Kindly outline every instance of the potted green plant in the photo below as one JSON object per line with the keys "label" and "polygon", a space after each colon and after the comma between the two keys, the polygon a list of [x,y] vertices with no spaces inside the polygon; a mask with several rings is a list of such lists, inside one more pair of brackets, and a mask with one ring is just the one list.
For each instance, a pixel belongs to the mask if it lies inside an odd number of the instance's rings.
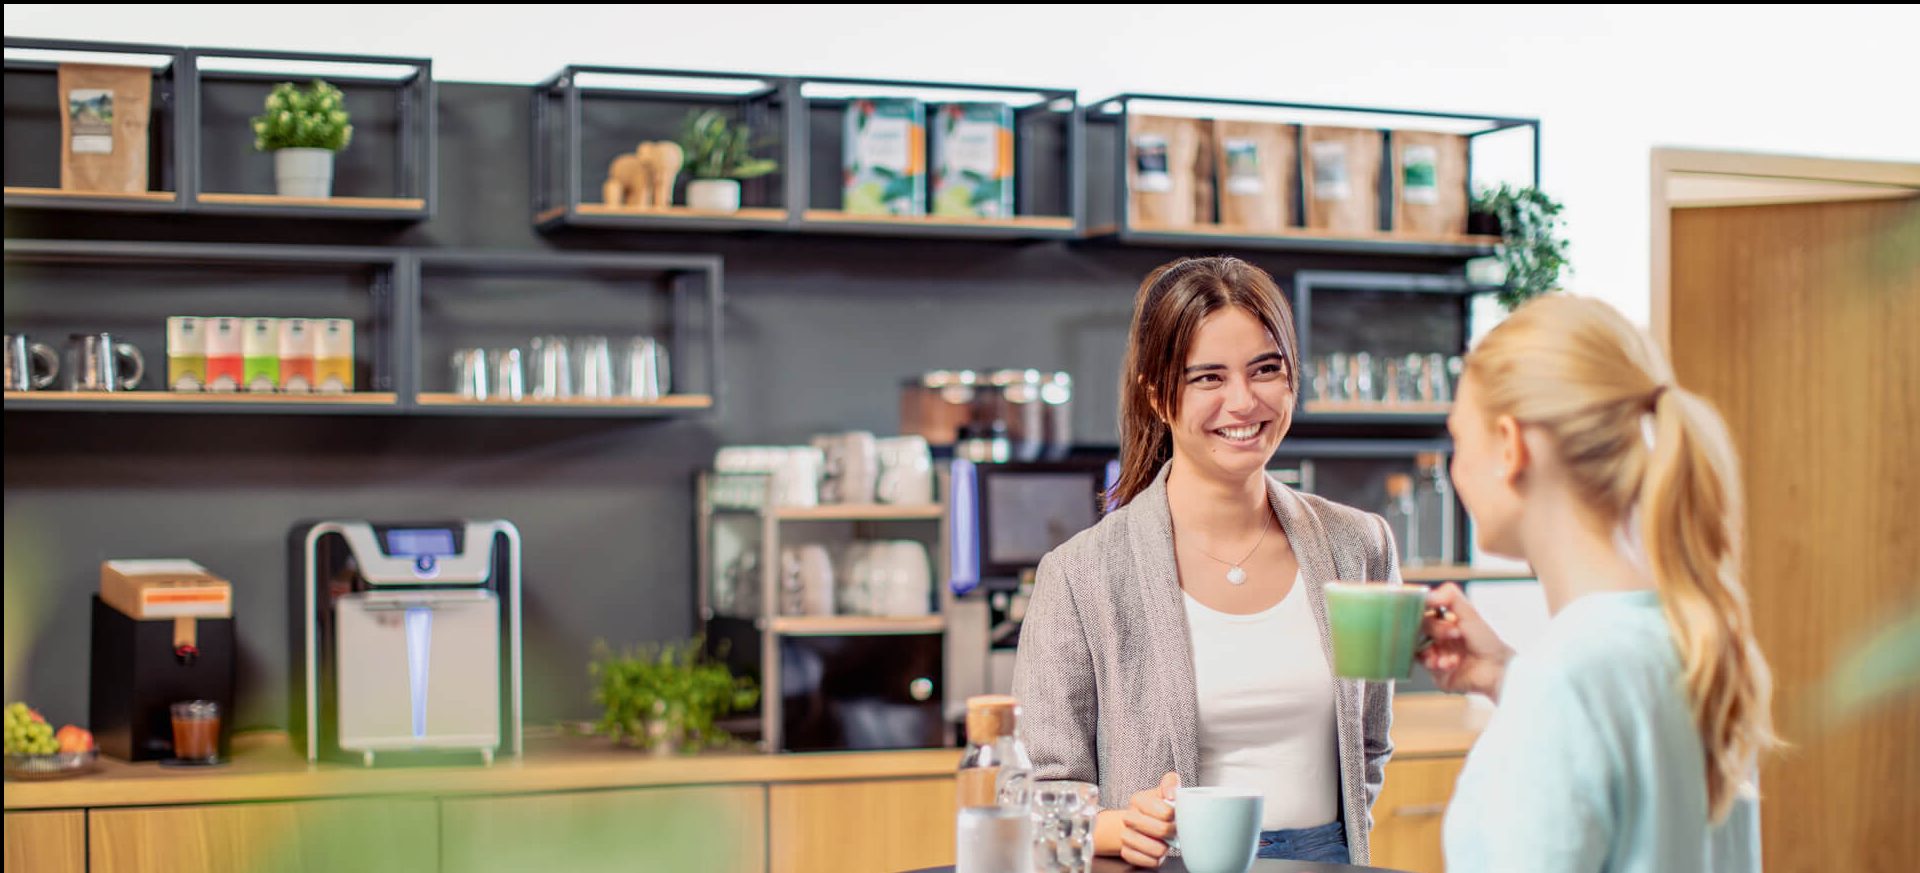
{"label": "potted green plant", "polygon": [[1496,233],[1502,238],[1491,262],[1487,283],[1499,285],[1498,300],[1509,312],[1529,299],[1558,289],[1561,273],[1568,265],[1568,243],[1560,237],[1562,205],[1535,187],[1503,185],[1495,189],[1481,189],[1474,197],[1469,217],[1469,232]]}
{"label": "potted green plant", "polygon": [[353,130],[341,90],[322,80],[316,79],[304,88],[292,83],[276,84],[265,100],[265,112],[251,120],[256,150],[274,153],[277,194],[282,196],[325,198],[331,195],[334,155],[350,143]]}
{"label": "potted green plant", "polygon": [[618,743],[668,754],[727,745],[732,736],[715,725],[720,717],[755,706],[760,695],[752,678],[735,676],[724,663],[707,656],[703,639],[697,637],[689,642],[645,645],[616,654],[603,640],[595,643],[589,671],[597,683],[592,698],[605,709],[596,729]]}
{"label": "potted green plant", "polygon": [[740,180],[761,177],[778,169],[776,161],[752,156],[751,129],[743,123],[734,125],[720,111],[708,109],[691,112],[684,121],[680,142],[684,155],[684,166],[692,176],[688,186],[688,206],[699,210],[732,213],[740,207]]}

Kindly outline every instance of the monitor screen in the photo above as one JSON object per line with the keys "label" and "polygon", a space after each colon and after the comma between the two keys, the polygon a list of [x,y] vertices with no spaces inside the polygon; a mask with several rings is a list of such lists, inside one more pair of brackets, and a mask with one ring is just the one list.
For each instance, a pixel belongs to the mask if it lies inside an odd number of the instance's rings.
{"label": "monitor screen", "polygon": [[452,555],[456,552],[453,531],[446,529],[394,529],[386,531],[387,551],[392,556],[412,556],[430,555],[438,557]]}
{"label": "monitor screen", "polygon": [[1048,551],[1095,524],[1097,493],[1100,486],[1098,471],[1080,472],[993,472],[983,477],[983,507],[986,517],[987,544],[984,563],[990,566],[1035,566]]}

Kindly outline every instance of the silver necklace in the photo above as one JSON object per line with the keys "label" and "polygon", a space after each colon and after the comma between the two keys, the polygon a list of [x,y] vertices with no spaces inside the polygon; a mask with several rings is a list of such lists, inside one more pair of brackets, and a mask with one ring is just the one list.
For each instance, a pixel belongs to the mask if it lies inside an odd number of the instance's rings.
{"label": "silver necklace", "polygon": [[1253,547],[1239,562],[1229,562],[1214,556],[1199,547],[1197,543],[1193,544],[1193,548],[1209,558],[1223,564],[1228,564],[1230,569],[1226,572],[1226,578],[1229,583],[1236,586],[1241,585],[1246,581],[1247,575],[1242,565],[1255,553],[1263,542],[1265,536],[1271,525],[1271,512],[1263,512],[1264,521],[1261,534]]}

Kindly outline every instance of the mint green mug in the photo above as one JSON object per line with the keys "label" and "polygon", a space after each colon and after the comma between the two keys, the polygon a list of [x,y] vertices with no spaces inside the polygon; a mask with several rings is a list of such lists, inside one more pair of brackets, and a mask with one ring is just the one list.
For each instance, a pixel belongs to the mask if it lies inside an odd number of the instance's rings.
{"label": "mint green mug", "polygon": [[1325,585],[1324,596],[1333,645],[1333,673],[1342,678],[1376,681],[1411,678],[1414,654],[1428,642],[1422,631],[1427,591],[1424,586],[1375,583],[1332,582]]}

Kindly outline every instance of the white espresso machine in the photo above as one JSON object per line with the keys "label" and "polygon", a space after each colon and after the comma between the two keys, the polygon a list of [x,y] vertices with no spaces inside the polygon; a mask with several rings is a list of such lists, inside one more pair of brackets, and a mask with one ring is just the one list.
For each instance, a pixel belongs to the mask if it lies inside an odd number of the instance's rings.
{"label": "white espresso machine", "polygon": [[522,752],[521,564],[518,528],[505,520],[404,523],[335,520],[298,524],[290,536],[292,591],[291,726],[297,745],[304,744],[307,760],[346,759],[373,765],[377,755],[416,760],[477,755],[489,764],[498,750],[517,756]]}

